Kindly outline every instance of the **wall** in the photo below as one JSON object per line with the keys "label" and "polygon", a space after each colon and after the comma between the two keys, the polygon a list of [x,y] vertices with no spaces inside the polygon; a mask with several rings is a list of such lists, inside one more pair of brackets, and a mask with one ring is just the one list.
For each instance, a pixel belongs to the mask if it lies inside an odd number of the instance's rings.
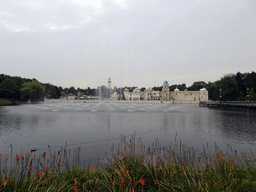
{"label": "wall", "polygon": [[174,99],[174,101],[199,101],[200,96],[200,92],[198,91],[172,91],[174,92],[170,92],[170,99]]}

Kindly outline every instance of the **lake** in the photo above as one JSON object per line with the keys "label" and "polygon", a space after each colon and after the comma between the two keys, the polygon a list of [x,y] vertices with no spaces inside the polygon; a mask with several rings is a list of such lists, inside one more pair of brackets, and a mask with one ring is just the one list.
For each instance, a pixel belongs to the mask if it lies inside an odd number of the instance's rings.
{"label": "lake", "polygon": [[184,144],[193,146],[196,149],[202,150],[203,146],[208,146],[209,150],[214,151],[215,142],[221,149],[226,150],[228,143],[235,150],[239,151],[251,149],[255,152],[256,136],[256,124],[255,111],[244,109],[231,109],[227,110],[184,106],[161,103],[129,103],[125,102],[117,103],[106,103],[100,102],[96,103],[60,102],[54,102],[50,101],[37,104],[31,104],[15,106],[8,106],[0,107],[0,154],[10,154],[10,144],[12,144],[14,153],[28,152],[32,149],[36,149],[38,155],[48,151],[48,145],[50,145],[53,151],[57,151],[67,142],[69,149],[74,149],[74,147],[81,146],[81,157],[88,162],[88,158],[92,159],[91,164],[96,165],[97,159],[103,159],[107,151],[108,154],[113,143],[116,149],[122,134],[128,137],[136,132],[136,138],[141,137],[146,147],[150,146],[157,138],[162,146],[174,141],[176,133],[178,141],[181,139]]}

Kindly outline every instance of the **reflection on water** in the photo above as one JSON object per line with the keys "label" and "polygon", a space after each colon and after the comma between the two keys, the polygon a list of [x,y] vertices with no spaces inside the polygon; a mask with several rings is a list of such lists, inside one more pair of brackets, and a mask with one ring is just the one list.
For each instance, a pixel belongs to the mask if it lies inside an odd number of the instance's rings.
{"label": "reflection on water", "polygon": [[71,147],[81,146],[82,150],[82,157],[86,158],[91,157],[92,158],[103,157],[106,151],[109,151],[112,143],[118,143],[121,135],[131,136],[135,131],[138,136],[143,138],[143,142],[149,147],[157,138],[162,145],[167,145],[174,140],[176,133],[186,145],[191,145],[195,148],[201,149],[204,144],[209,143],[209,150],[212,150],[215,141],[220,148],[226,149],[227,144],[238,150],[254,149],[256,132],[255,128],[256,124],[255,111],[241,110],[233,110],[213,109],[165,104],[141,103],[41,103],[43,104],[0,107],[0,136],[1,154],[10,153],[10,144],[13,145],[15,153],[22,151],[27,152],[33,149],[37,149],[38,153],[42,153],[47,150],[49,144],[56,151],[67,142]]}

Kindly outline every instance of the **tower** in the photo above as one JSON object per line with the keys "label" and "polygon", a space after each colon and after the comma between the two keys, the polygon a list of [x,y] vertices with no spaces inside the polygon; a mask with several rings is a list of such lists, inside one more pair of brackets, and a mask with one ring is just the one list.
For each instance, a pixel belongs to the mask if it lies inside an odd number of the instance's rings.
{"label": "tower", "polygon": [[163,85],[162,92],[162,101],[169,101],[169,85],[167,81],[165,81]]}
{"label": "tower", "polygon": [[108,83],[108,87],[111,91],[111,82],[112,82],[110,77],[109,77],[107,83]]}

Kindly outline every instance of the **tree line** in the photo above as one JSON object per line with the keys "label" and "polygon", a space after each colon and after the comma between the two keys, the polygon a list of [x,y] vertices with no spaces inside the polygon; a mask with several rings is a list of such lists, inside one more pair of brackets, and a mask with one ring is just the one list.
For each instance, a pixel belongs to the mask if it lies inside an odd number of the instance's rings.
{"label": "tree line", "polygon": [[87,89],[83,89],[77,88],[76,90],[73,86],[69,88],[63,88],[60,86],[56,86],[49,83],[40,83],[38,80],[34,79],[30,79],[18,77],[17,76],[13,77],[8,75],[2,74],[0,74],[0,99],[6,99],[16,101],[20,101],[37,100],[41,100],[45,97],[49,99],[58,99],[70,93],[73,94],[78,95],[78,93],[83,93],[87,95],[96,95],[97,91],[96,89],[91,89],[89,86]]}
{"label": "tree line", "polygon": [[[107,89],[105,86],[101,86],[96,89],[86,88],[76,88],[72,86],[69,88],[63,88],[60,86],[56,86],[49,83],[44,84],[35,79],[28,79],[15,76],[15,77],[3,74],[0,74],[0,99],[6,99],[19,101],[36,100],[41,100],[45,97],[49,99],[58,99],[70,93],[76,95],[80,96],[85,95],[97,96],[99,92],[104,93],[106,98],[110,97],[110,93],[104,90]],[[198,81],[194,82],[190,87],[186,87],[186,83],[180,84],[176,84],[169,86],[171,92],[176,88],[183,92],[186,88],[189,91],[198,91],[202,88],[206,88],[208,90],[209,100],[224,100],[235,101],[252,100],[256,101],[256,74],[253,70],[251,73],[242,73],[238,72],[235,74],[230,74],[224,75],[221,79],[214,82],[210,82]],[[118,88],[114,87],[113,91],[116,91],[119,95],[123,95],[124,88]],[[162,86],[156,87],[151,88],[155,91],[162,91]],[[126,87],[131,91],[137,87],[135,86],[131,87]],[[141,91],[145,90],[144,86]]]}

